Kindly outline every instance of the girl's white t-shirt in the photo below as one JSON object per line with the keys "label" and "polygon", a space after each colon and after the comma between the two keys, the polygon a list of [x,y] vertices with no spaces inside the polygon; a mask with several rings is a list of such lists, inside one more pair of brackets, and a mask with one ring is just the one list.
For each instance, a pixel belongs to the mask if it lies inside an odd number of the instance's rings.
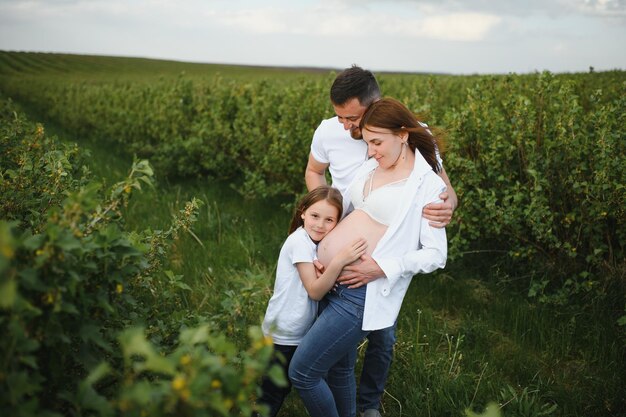
{"label": "girl's white t-shirt", "polygon": [[273,295],[269,301],[262,327],[264,334],[272,337],[275,344],[290,346],[297,346],[312,325],[317,315],[317,302],[309,298],[300,278],[295,264],[302,262],[312,263],[315,258],[317,245],[311,239],[304,229],[300,227],[288,236],[281,249],[278,261]]}

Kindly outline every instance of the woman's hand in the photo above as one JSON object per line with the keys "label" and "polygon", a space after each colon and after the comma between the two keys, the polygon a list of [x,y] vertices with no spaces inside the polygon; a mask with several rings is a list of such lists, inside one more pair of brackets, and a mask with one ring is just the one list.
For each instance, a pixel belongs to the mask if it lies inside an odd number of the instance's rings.
{"label": "woman's hand", "polygon": [[371,256],[367,255],[363,255],[359,258],[361,262],[351,265],[345,266],[342,271],[341,275],[338,277],[337,282],[349,286],[349,288],[358,288],[378,278],[385,277],[385,273]]}

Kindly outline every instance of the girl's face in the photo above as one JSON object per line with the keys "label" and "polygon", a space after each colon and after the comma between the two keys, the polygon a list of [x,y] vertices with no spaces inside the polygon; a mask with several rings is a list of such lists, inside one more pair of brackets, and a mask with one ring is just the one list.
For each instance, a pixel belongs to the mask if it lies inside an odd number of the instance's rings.
{"label": "girl's face", "polygon": [[408,138],[408,134],[398,135],[387,129],[383,128],[377,128],[366,126],[363,130],[363,138],[367,144],[368,148],[368,157],[372,157],[377,160],[381,168],[388,168],[394,165],[398,160],[403,150],[403,144]]}
{"label": "girl's face", "polygon": [[304,228],[313,241],[318,242],[324,238],[336,225],[338,221],[338,215],[339,211],[336,207],[332,205],[326,200],[321,200],[309,206],[301,215],[304,223]]}

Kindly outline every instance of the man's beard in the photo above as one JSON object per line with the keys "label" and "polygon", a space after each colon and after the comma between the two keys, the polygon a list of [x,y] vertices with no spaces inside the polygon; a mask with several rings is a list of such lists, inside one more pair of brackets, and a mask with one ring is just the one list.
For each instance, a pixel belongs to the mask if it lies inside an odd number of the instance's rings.
{"label": "man's beard", "polygon": [[362,133],[360,129],[359,128],[355,128],[350,130],[350,135],[353,139],[358,140],[363,139]]}

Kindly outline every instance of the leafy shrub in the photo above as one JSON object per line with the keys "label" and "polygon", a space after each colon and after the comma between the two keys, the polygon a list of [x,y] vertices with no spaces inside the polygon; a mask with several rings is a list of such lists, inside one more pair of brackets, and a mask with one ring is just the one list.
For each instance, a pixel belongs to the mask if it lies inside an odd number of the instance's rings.
{"label": "leafy shrub", "polygon": [[624,244],[626,240],[626,216],[622,202],[626,200],[626,172],[623,168],[626,155],[626,143],[623,136],[626,108],[624,96],[604,104],[601,91],[594,92],[589,101],[591,108],[584,112],[570,80],[562,82],[545,72],[527,92],[517,93],[516,77],[482,79],[468,93],[466,104],[450,120],[450,145],[447,166],[460,195],[461,206],[457,213],[456,223],[451,229],[453,254],[459,254],[471,247],[507,253],[518,276],[529,274],[528,285],[531,294],[543,300],[564,304],[573,296],[592,299],[605,296],[616,290],[623,292],[617,277],[624,268]]}
{"label": "leafy shrub", "polygon": [[[260,327],[249,328],[251,346],[243,353],[222,335],[212,332],[208,325],[182,330],[175,350],[166,355],[146,339],[142,328],[131,328],[124,331],[118,337],[123,356],[123,366],[117,369],[107,362],[102,362],[79,384],[76,393],[64,396],[76,411],[90,410],[101,416],[109,416],[117,413],[128,416],[213,416],[250,415],[253,410],[259,410],[253,400],[257,392],[257,378],[264,371],[272,353],[272,342],[262,336]],[[99,388],[105,391],[112,381],[116,382],[112,401],[102,394]]]}
{"label": "leafy shrub", "polygon": [[[271,343],[256,329],[250,329],[250,347],[242,353],[222,335],[201,324],[176,336],[158,339],[163,345],[148,342],[136,324],[159,325],[177,332],[183,324],[168,315],[179,303],[180,292],[189,288],[172,273],[162,268],[169,247],[183,231],[189,231],[197,215],[198,202],[193,200],[174,218],[169,230],[132,232],[125,230],[122,212],[133,192],[152,184],[152,169],[146,161],[136,161],[127,177],[105,193],[99,184],[89,181],[88,172],[79,166],[80,152],[75,146],[63,146],[46,136],[42,126],[30,123],[15,111],[9,101],[0,103],[1,154],[0,187],[2,194],[0,229],[0,330],[3,335],[0,348],[0,414],[15,416],[48,415],[141,415],[149,410],[150,415],[228,415],[242,411],[248,413],[256,407],[252,400],[256,392],[256,379],[265,371],[271,354]],[[149,314],[157,304],[163,313],[156,316]],[[196,317],[186,322],[199,322]]]}

